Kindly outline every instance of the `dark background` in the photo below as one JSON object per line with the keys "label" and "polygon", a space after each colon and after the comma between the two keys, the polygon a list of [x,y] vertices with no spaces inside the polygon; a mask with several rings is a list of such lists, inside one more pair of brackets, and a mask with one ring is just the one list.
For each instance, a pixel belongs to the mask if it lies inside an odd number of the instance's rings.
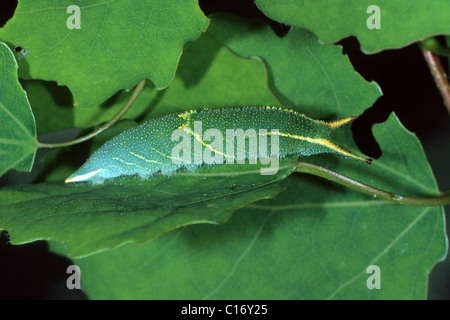
{"label": "dark background", "polygon": [[[450,189],[450,122],[449,113],[446,109],[426,63],[418,46],[414,44],[399,50],[387,50],[378,54],[366,55],[359,50],[359,44],[356,38],[350,37],[339,42],[343,47],[343,53],[348,55],[356,70],[368,81],[376,80],[385,95],[359,117],[352,126],[355,140],[362,152],[376,159],[382,154],[371,133],[371,126],[375,123],[384,122],[394,110],[405,127],[416,134],[422,143],[441,190]],[[4,231],[0,237],[0,299],[82,299],[87,298],[83,291],[63,289],[67,278],[66,269],[71,263],[69,259],[50,253],[46,242],[41,241],[19,246],[13,246],[8,243],[8,234]],[[270,20],[261,13],[251,0],[199,0],[200,5],[206,15],[216,12],[230,12],[249,19],[256,18],[266,21],[280,37],[289,32],[289,27]],[[444,262],[438,263],[430,274],[428,299],[450,299],[450,261],[448,257]],[[0,28],[12,17],[17,4],[16,0],[2,0],[0,4]],[[450,206],[446,206],[447,234],[450,230]],[[449,71],[448,58],[442,58],[445,70]]]}

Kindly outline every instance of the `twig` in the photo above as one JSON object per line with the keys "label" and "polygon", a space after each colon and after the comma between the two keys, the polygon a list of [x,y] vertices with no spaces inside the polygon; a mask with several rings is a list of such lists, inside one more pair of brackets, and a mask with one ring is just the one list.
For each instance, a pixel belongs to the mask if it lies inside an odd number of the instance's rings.
{"label": "twig", "polygon": [[427,197],[413,197],[405,196],[378,189],[347,177],[328,169],[312,164],[304,162],[298,162],[295,172],[305,173],[318,176],[350,188],[378,199],[385,200],[398,204],[416,206],[440,206],[450,204],[450,192],[441,193],[440,195]]}
{"label": "twig", "polygon": [[445,105],[450,114],[450,85],[440,60],[438,56],[421,44],[420,47],[426,61],[430,69],[431,73],[440,92],[443,99]]}

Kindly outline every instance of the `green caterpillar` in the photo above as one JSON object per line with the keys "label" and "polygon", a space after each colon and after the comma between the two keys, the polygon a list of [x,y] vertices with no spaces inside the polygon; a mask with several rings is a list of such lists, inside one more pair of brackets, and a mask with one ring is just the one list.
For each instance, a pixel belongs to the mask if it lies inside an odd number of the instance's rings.
{"label": "green caterpillar", "polygon": [[87,162],[67,179],[66,183],[71,182],[90,181],[98,184],[105,180],[121,176],[137,175],[146,178],[157,172],[170,174],[182,168],[193,170],[204,164],[237,163],[254,163],[258,160],[263,164],[267,164],[269,159],[277,159],[292,155],[306,156],[323,153],[333,153],[363,161],[370,164],[371,160],[349,153],[330,141],[330,133],[335,129],[355,119],[351,117],[332,122],[326,122],[309,118],[292,110],[270,107],[246,107],[242,108],[210,109],[199,111],[194,110],[169,115],[161,118],[152,120],[126,131],[107,142],[87,160]]}

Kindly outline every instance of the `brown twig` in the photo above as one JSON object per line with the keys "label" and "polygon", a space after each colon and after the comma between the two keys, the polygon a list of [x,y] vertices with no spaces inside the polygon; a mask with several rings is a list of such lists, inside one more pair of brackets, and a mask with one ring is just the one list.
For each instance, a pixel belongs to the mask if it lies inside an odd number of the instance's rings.
{"label": "brown twig", "polygon": [[450,85],[447,77],[441,62],[438,56],[431,51],[426,48],[422,45],[420,45],[421,50],[428,65],[430,69],[431,73],[440,92],[443,99],[445,106],[450,114]]}

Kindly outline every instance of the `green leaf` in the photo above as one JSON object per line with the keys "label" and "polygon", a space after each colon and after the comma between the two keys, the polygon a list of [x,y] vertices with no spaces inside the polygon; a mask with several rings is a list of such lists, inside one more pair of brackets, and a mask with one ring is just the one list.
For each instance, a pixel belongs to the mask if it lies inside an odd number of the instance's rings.
{"label": "green leaf", "polygon": [[342,54],[340,46],[321,45],[313,34],[303,29],[294,28],[283,38],[277,37],[268,25],[258,21],[247,22],[241,18],[225,15],[216,15],[208,31],[222,43],[241,56],[248,58],[258,56],[267,64],[268,68],[270,89],[274,91],[284,105],[302,112],[313,110],[313,114],[307,114],[320,119],[330,118],[334,119],[360,113],[372,104],[380,95],[380,89],[375,82],[367,83],[352,67],[348,57]]}
{"label": "green leaf", "polygon": [[[148,84],[131,110],[124,116],[129,119],[142,118],[144,114],[147,120],[176,112],[193,109],[250,106],[281,105],[280,103],[267,86],[267,72],[260,60],[256,58],[249,60],[239,58],[223,45],[213,38],[209,33],[205,33],[197,40],[186,45],[177,73],[171,85],[166,90],[156,91]],[[123,91],[110,102],[93,108],[75,108],[75,122],[77,126],[91,126],[106,121],[112,117],[128,99],[130,93]]]}
{"label": "green leaf", "polygon": [[[427,276],[434,264],[445,256],[446,241],[442,208],[407,207],[380,201],[305,175],[295,174],[281,182],[290,191],[279,194],[275,199],[261,201],[241,209],[226,223],[218,226],[189,226],[164,235],[144,246],[128,245],[118,249],[74,261],[81,268],[83,275],[83,288],[89,297],[97,299],[134,299],[138,298],[157,299],[425,299]],[[395,151],[401,158],[396,158],[388,151],[369,169],[359,171],[354,177],[363,180],[368,175],[374,177],[374,182],[382,184],[396,182],[392,188],[408,189],[412,183],[420,189],[436,192],[436,187],[417,139],[403,128],[395,117],[391,117],[387,123],[375,126],[375,134],[383,150],[389,150],[392,142],[397,143]],[[367,279],[373,274],[366,269],[373,264],[380,268],[381,290],[367,288]],[[406,153],[413,155],[411,161],[400,155]],[[113,287],[108,279],[115,279]],[[405,180],[405,171],[410,174]]]}
{"label": "green leaf", "polygon": [[[423,1],[398,0],[394,1],[386,0],[371,1],[367,0],[335,0],[331,2],[327,0],[318,0],[314,1],[304,0],[282,0],[278,1],[262,0],[256,0],[256,4],[261,11],[270,18],[291,26],[306,28],[314,33],[323,42],[333,43],[350,36],[356,36],[360,42],[362,50],[369,53],[374,53],[382,50],[400,48],[430,36],[445,34],[450,34],[450,25],[448,21],[448,12],[450,12],[450,2],[445,0]],[[367,25],[372,23],[372,17],[375,12],[368,7],[376,4],[380,10],[380,29],[369,29]]]}
{"label": "green leaf", "polygon": [[69,5],[56,0],[33,1],[29,0],[20,0],[13,18],[0,30],[0,39],[26,49],[30,52],[20,63],[20,76],[29,79],[55,80],[58,84],[68,86],[74,96],[74,104],[84,107],[99,104],[121,89],[129,88],[144,78],[148,78],[160,89],[165,87],[172,81],[182,50],[182,46],[187,42],[195,39],[208,27],[208,21],[199,8],[196,0],[180,1],[171,0],[162,2],[157,0],[139,1],[117,0],[108,2],[96,0],[84,1],[80,7],[80,29],[69,29],[67,25],[73,17],[74,13],[66,13]]}
{"label": "green leaf", "polygon": [[18,171],[31,171],[37,146],[35,122],[26,94],[19,82],[17,76],[17,64],[12,52],[5,44],[0,42],[0,122],[2,126],[0,133],[0,176],[10,169],[14,169]]}
{"label": "green leaf", "polygon": [[282,190],[275,182],[285,178],[295,167],[287,161],[277,176],[260,176],[257,165],[240,165],[237,169],[231,170],[229,165],[219,165],[212,168],[203,168],[195,172],[180,172],[170,177],[159,175],[145,180],[132,177],[122,178],[99,185],[83,184],[40,184],[6,187],[0,192],[0,227],[11,234],[11,243],[19,244],[42,239],[59,241],[65,244],[71,257],[83,256],[107,249],[116,247],[128,242],[147,242],[165,232],[188,224],[207,223],[220,223],[228,219],[231,213],[238,208],[260,199],[273,196]]}

